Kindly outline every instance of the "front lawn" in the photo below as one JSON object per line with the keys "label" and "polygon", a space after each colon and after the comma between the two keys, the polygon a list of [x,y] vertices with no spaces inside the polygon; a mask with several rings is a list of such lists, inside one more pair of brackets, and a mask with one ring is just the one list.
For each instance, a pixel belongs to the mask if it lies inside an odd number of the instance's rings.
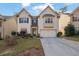
{"label": "front lawn", "polygon": [[64,37],[69,40],[78,41],[79,43],[79,36],[75,36],[77,35],[70,37]]}
{"label": "front lawn", "polygon": [[34,48],[41,49],[43,54],[43,50],[41,44],[41,43],[39,38],[33,37],[35,38],[31,38],[25,39],[23,38],[17,39],[17,44],[14,46],[7,48],[4,47],[5,49],[3,51],[4,42],[3,40],[0,40],[0,49],[3,49],[1,50],[0,51],[0,55],[17,55],[23,52],[24,51],[28,50],[32,48]]}

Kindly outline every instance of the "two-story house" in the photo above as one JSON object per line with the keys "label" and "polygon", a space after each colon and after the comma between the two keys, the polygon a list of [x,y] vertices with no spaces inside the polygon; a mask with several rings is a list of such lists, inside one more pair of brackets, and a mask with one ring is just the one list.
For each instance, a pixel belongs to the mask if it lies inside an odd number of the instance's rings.
{"label": "two-story house", "polygon": [[37,16],[33,16],[30,14],[24,9],[21,10],[17,15],[17,20],[16,18],[17,22],[17,30],[18,32],[23,31],[25,31],[29,34],[36,34],[37,35],[38,34],[42,37],[56,37],[57,31],[58,33],[58,27],[59,29],[58,24],[58,15],[59,17],[58,13],[51,9],[51,7],[47,6],[49,7],[47,7]]}
{"label": "two-story house", "polygon": [[59,14],[50,7],[48,6],[39,14],[38,21],[38,33],[39,33],[41,37],[56,37],[58,31],[59,25],[59,19],[58,21],[59,17]]}

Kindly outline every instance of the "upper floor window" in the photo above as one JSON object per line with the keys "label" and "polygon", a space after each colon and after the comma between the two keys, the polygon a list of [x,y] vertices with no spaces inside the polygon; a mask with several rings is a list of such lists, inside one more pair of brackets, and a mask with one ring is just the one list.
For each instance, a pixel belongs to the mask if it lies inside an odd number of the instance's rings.
{"label": "upper floor window", "polygon": [[73,21],[79,21],[79,18],[77,17],[73,17]]}
{"label": "upper floor window", "polygon": [[45,23],[53,23],[53,18],[51,17],[46,17],[45,19]]}
{"label": "upper floor window", "polygon": [[37,20],[33,19],[32,22],[32,24],[37,24]]}
{"label": "upper floor window", "polygon": [[29,18],[19,18],[19,23],[29,23]]}

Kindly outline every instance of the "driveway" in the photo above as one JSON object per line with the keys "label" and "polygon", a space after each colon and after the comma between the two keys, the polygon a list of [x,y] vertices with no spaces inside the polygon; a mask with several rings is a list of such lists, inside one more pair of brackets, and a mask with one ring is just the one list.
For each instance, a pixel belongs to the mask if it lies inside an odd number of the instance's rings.
{"label": "driveway", "polygon": [[42,38],[40,39],[44,50],[45,55],[48,56],[79,56],[79,42],[72,41],[58,38]]}

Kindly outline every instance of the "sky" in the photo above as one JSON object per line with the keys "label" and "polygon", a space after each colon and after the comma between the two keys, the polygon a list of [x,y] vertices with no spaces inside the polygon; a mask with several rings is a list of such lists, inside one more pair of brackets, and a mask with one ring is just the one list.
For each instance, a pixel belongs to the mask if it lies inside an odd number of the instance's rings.
{"label": "sky", "polygon": [[79,3],[0,3],[0,15],[3,15],[10,16],[14,15],[19,12],[24,8],[32,15],[35,16],[39,14],[39,12],[40,14],[42,10],[43,11],[46,7],[47,6],[49,5],[52,9],[58,12],[61,11],[59,10],[65,6],[67,6],[67,11],[65,12],[69,13],[73,12],[78,6],[79,8]]}

